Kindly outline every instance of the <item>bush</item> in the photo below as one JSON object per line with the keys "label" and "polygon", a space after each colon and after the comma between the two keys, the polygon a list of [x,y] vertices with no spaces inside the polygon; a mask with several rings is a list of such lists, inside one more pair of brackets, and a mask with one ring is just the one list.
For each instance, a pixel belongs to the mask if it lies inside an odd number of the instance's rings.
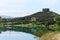
{"label": "bush", "polygon": [[58,24],[59,25],[60,25],[60,21],[56,23]]}

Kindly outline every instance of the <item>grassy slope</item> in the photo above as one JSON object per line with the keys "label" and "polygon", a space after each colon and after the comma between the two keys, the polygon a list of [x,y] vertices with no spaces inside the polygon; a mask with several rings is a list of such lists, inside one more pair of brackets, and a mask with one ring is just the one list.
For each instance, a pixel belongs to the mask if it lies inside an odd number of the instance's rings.
{"label": "grassy slope", "polygon": [[56,34],[60,34],[60,25],[56,25],[55,27],[56,31],[54,32],[49,32],[42,36],[41,39],[42,40],[57,40],[57,38],[52,38],[55,37]]}
{"label": "grassy slope", "polygon": [[[48,33],[41,37],[41,40],[60,40],[59,37],[60,39],[60,32],[52,32]],[[58,34],[59,34],[59,35],[58,36]]]}

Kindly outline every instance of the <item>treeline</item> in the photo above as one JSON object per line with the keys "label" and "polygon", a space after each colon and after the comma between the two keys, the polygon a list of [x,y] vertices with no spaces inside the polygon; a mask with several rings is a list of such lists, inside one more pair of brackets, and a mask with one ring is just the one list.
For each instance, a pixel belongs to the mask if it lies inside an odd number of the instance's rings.
{"label": "treeline", "polygon": [[31,15],[23,17],[15,18],[14,18],[9,21],[14,22],[15,22],[19,24],[27,24],[31,23],[36,24],[42,24],[46,25],[47,23],[47,25],[56,23],[60,24],[60,15],[54,12],[49,10],[50,9],[43,9],[43,11],[37,12]]}
{"label": "treeline", "polygon": [[0,16],[0,23],[3,22],[4,23],[8,22],[12,22],[14,24],[29,24],[30,23],[39,25],[43,24],[47,26],[48,25],[55,24],[56,23],[60,24],[60,15],[52,11],[51,11],[47,8],[45,9],[42,10],[42,11],[34,13],[34,14],[27,16],[23,17],[11,18],[1,18]]}

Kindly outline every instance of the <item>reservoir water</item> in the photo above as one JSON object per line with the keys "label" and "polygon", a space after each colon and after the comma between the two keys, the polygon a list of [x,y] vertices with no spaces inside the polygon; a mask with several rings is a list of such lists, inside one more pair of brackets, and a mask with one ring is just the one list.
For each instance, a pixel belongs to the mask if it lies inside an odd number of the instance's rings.
{"label": "reservoir water", "polygon": [[0,40],[38,40],[38,37],[37,39],[35,35],[34,37],[34,35],[22,32],[10,31],[3,31],[5,32],[1,32],[0,35]]}

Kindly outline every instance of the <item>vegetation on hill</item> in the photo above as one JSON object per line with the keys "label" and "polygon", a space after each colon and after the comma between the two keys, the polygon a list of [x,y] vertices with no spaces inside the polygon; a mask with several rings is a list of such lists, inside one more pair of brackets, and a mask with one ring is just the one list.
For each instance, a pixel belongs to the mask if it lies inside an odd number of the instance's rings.
{"label": "vegetation on hill", "polygon": [[48,9],[43,9],[43,11],[34,13],[34,14],[28,16],[16,18],[11,19],[10,21],[15,22],[15,24],[28,24],[30,23],[35,24],[39,24],[37,25],[43,24],[47,26],[48,25],[53,24],[60,21],[60,19],[59,21],[60,15],[56,13],[51,11]]}

